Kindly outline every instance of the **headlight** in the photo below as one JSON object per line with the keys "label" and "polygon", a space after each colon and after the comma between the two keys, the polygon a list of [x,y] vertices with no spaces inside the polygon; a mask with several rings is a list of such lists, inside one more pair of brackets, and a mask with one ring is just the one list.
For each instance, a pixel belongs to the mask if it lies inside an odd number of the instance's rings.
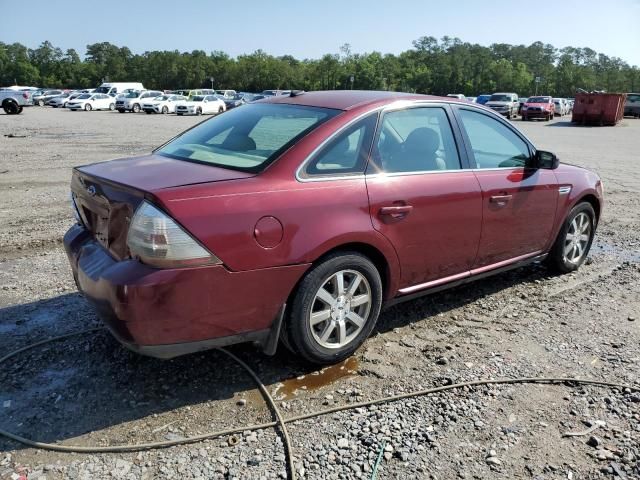
{"label": "headlight", "polygon": [[160,268],[171,268],[211,264],[221,264],[221,261],[202,246],[170,217],[146,201],[143,201],[134,214],[128,233],[127,242],[132,256],[137,258],[143,263]]}

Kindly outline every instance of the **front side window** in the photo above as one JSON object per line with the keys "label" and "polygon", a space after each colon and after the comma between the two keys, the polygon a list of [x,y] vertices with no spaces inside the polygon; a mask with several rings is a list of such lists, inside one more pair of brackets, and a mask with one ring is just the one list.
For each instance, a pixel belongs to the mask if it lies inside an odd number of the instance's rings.
{"label": "front side window", "polygon": [[338,114],[339,110],[283,104],[253,104],[237,109],[233,109],[222,115],[214,117],[185,132],[155,152],[176,159],[209,164],[220,167],[250,172],[260,172],[299,139],[326,121]]}
{"label": "front side window", "polygon": [[488,115],[481,113],[460,108],[459,114],[471,148],[473,156],[470,163],[479,169],[525,167],[530,155],[528,145],[516,133],[496,119]]}
{"label": "front side window", "polygon": [[401,172],[420,172],[458,170],[461,166],[453,134],[446,111],[440,107],[420,107],[385,113],[380,128],[380,132],[374,146],[372,172],[396,173]]}
{"label": "front side window", "polygon": [[377,114],[372,114],[348,127],[334,138],[310,161],[303,174],[304,177],[331,175],[363,174],[365,168],[377,119]]}

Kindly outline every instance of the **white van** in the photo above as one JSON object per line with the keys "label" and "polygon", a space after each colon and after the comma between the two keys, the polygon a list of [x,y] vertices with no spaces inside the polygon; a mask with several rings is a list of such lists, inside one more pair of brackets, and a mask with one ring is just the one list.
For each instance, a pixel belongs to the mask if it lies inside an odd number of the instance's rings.
{"label": "white van", "polygon": [[117,95],[126,91],[138,91],[145,90],[141,82],[116,82],[112,83],[103,83],[93,92],[96,93],[113,94]]}

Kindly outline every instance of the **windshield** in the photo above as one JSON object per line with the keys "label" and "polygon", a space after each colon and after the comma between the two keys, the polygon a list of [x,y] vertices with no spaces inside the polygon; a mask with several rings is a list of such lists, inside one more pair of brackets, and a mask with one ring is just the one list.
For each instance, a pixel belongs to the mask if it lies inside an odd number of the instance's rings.
{"label": "windshield", "polygon": [[260,172],[300,138],[340,112],[332,109],[281,104],[250,104],[238,109],[231,109],[223,115],[217,116],[185,132],[155,152],[159,154],[182,160],[208,164],[220,167],[250,172]]}
{"label": "windshield", "polygon": [[125,95],[125,98],[138,98],[140,95],[140,93],[138,92],[130,92]]}
{"label": "windshield", "polygon": [[194,96],[191,101],[196,102],[202,102],[204,98],[204,96]]}
{"label": "windshield", "polygon": [[530,97],[527,101],[527,103],[548,103],[550,99],[550,97]]}
{"label": "windshield", "polygon": [[511,97],[507,95],[494,94],[493,96],[492,94],[489,100],[490,101],[509,102],[511,101]]}
{"label": "windshield", "polygon": [[164,95],[156,97],[152,100],[161,101],[165,101],[169,99],[171,97],[168,95]]}

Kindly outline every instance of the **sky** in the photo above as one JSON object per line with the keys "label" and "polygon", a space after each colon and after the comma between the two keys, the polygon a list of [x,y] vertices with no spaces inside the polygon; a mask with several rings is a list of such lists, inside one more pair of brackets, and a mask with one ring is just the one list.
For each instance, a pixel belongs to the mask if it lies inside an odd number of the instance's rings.
{"label": "sky", "polygon": [[460,0],[384,0],[285,0],[229,2],[198,0],[148,0],[132,1],[112,0],[93,5],[85,0],[57,0],[54,8],[51,1],[30,0],[28,10],[21,1],[0,0],[0,10],[15,8],[24,21],[2,22],[0,41],[7,43],[19,42],[33,49],[46,39],[64,50],[74,48],[83,56],[88,44],[106,41],[121,46],[128,46],[135,54],[153,50],[206,51],[222,50],[233,57],[260,49],[277,56],[289,54],[297,58],[318,58],[326,53],[338,53],[341,45],[349,43],[354,54],[375,51],[396,54],[411,48],[412,42],[422,36],[458,37],[463,41],[487,46],[493,43],[529,44],[539,40],[561,48],[566,46],[589,47],[600,53],[621,58],[629,64],[640,66],[640,0],[554,0],[521,1],[495,0],[488,1]]}

